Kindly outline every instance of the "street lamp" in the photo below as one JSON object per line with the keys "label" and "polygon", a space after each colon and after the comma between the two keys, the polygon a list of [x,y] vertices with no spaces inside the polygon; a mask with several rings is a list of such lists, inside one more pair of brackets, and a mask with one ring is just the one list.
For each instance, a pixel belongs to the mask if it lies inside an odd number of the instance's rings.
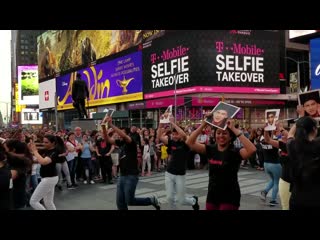
{"label": "street lamp", "polygon": [[297,76],[298,74],[297,79],[297,90],[299,94],[300,91],[300,64],[302,63],[306,63],[310,64],[309,63],[308,61],[298,61],[290,57],[285,57],[285,58],[294,62],[297,64]]}

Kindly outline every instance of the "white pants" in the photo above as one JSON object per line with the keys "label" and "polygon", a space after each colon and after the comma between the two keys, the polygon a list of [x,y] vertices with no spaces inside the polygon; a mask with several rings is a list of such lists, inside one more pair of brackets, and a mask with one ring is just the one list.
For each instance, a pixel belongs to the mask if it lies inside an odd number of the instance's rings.
{"label": "white pants", "polygon": [[[35,190],[30,200],[30,205],[36,210],[56,210],[56,208],[53,202],[54,198],[55,185],[58,183],[58,176],[54,176],[56,177],[48,177],[42,178],[40,183]],[[42,200],[43,198],[45,207],[41,204],[40,203],[41,198]]]}
{"label": "white pants", "polygon": [[174,175],[168,172],[165,172],[165,183],[167,199],[171,209],[176,209],[176,202],[177,202],[182,205],[188,205],[193,206],[196,202],[195,198],[191,197],[186,197],[185,194],[186,188],[185,184],[186,180],[186,175]]}
{"label": "white pants", "polygon": [[289,201],[291,196],[291,192],[289,191],[290,187],[290,183],[287,182],[280,178],[279,185],[279,191],[280,199],[282,207],[282,210],[289,210]]}
{"label": "white pants", "polygon": [[62,177],[62,170],[66,178],[67,182],[67,183],[69,186],[72,185],[71,179],[70,176],[69,168],[66,160],[65,162],[61,163],[56,163],[56,167],[59,178],[58,183],[61,186],[63,180]]}

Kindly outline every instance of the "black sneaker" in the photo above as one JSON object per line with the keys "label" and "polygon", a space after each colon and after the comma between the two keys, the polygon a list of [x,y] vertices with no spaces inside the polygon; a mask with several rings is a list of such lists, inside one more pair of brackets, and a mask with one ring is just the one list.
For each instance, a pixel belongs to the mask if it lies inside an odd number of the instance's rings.
{"label": "black sneaker", "polygon": [[61,192],[63,190],[61,185],[57,185],[57,187]]}
{"label": "black sneaker", "polygon": [[277,205],[278,203],[275,201],[270,201],[269,204],[269,206],[273,206],[272,207]]}
{"label": "black sneaker", "polygon": [[198,203],[198,197],[197,196],[193,196],[193,197],[196,201],[194,205],[192,206],[193,210],[199,210],[200,208],[199,204]]}
{"label": "black sneaker", "polygon": [[67,185],[67,189],[74,189],[76,188],[72,185]]}
{"label": "black sneaker", "polygon": [[78,188],[78,184],[72,184],[72,187],[76,188],[77,186]]}
{"label": "black sneaker", "polygon": [[156,210],[160,210],[161,206],[160,208],[160,204],[158,200],[157,196],[153,195],[151,198],[152,205],[154,206]]}
{"label": "black sneaker", "polygon": [[261,191],[261,195],[260,198],[262,201],[266,201],[267,193],[265,191]]}

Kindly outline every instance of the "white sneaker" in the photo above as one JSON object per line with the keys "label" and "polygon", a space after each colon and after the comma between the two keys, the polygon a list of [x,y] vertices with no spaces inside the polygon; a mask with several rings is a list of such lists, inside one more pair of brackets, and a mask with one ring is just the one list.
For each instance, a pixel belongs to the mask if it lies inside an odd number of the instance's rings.
{"label": "white sneaker", "polygon": [[87,184],[88,182],[86,180],[82,183]]}
{"label": "white sneaker", "polygon": [[90,184],[94,184],[96,183],[92,180],[91,179]]}

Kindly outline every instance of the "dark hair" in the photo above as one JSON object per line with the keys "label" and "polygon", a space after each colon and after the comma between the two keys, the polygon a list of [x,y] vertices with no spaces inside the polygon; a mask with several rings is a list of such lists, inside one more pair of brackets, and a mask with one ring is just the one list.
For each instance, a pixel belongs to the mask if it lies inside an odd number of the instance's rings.
{"label": "dark hair", "polygon": [[0,143],[0,161],[4,161],[5,159],[5,150],[2,143],[1,145]]}
{"label": "dark hair", "polygon": [[47,134],[43,137],[46,138],[52,143],[53,143],[57,144],[57,140],[56,136],[49,134]]}
{"label": "dark hair", "polygon": [[308,147],[309,139],[309,134],[313,132],[316,128],[317,127],[317,123],[313,118],[307,116],[300,118],[296,123],[296,128],[295,139],[297,142],[297,150],[300,151],[306,151]]}
{"label": "dark hair", "polygon": [[[230,144],[230,148],[231,146],[233,149],[234,145],[234,141],[235,141],[237,137],[236,136],[232,131],[230,128],[226,128],[226,129],[229,133],[231,138]],[[216,136],[218,128],[215,128],[214,138],[216,139]]]}
{"label": "dark hair", "polygon": [[59,154],[61,154],[65,152],[66,150],[66,148],[64,142],[62,138],[58,136],[56,136],[56,149]]}
{"label": "dark hair", "polygon": [[319,167],[319,155],[314,153],[318,153],[320,147],[319,142],[309,142],[309,134],[316,130],[317,122],[312,118],[307,116],[299,119],[296,123],[296,129],[295,138],[290,145],[288,143],[288,151],[291,164],[292,174],[293,178],[297,181],[301,181],[313,183],[317,182],[319,183],[318,177]]}

